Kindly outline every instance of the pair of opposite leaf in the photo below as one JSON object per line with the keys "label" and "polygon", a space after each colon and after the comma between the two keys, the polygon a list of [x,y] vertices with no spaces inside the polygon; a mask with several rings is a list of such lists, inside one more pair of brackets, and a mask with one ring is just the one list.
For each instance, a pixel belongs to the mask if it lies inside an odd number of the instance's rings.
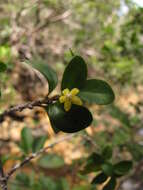
{"label": "pair of opposite leaf", "polygon": [[64,72],[61,85],[61,89],[62,93],[59,99],[59,101],[48,106],[46,110],[47,110],[50,120],[52,126],[55,131],[59,131],[60,130],[64,132],[70,133],[79,131],[87,127],[91,124],[92,120],[92,115],[89,110],[85,107],[83,105],[84,102],[94,103],[98,104],[103,105],[111,103],[114,99],[114,94],[110,86],[105,82],[101,80],[93,79],[87,80],[87,67],[85,62],[82,57],[78,56],[74,56],[66,68]]}
{"label": "pair of opposite leaf", "polygon": [[[91,79],[87,80],[87,67],[85,62],[82,57],[78,56],[74,56],[69,63],[65,69],[62,80],[61,85],[61,95],[58,101],[54,103],[47,106],[46,108],[51,124],[51,125],[55,132],[62,131],[67,133],[71,133],[79,131],[89,126],[93,120],[91,112],[85,107],[83,106],[85,102],[91,103],[95,103],[99,105],[105,105],[113,102],[115,96],[111,87],[105,81],[96,79]],[[46,64],[42,65],[38,64],[36,65],[32,64],[35,68],[39,70],[47,79],[49,84],[49,88],[50,92],[54,89],[57,83],[57,80],[52,70],[50,70]],[[48,70],[47,72],[46,67]]]}

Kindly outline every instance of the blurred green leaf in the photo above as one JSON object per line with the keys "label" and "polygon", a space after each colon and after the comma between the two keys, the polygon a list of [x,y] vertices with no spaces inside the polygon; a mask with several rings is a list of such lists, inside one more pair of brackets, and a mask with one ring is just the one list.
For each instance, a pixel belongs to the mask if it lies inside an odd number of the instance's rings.
{"label": "blurred green leaf", "polygon": [[107,162],[108,163],[104,163],[102,166],[102,169],[104,173],[108,176],[112,176],[113,172],[113,165],[111,163]]}
{"label": "blurred green leaf", "polygon": [[[50,177],[44,176],[45,175],[40,175],[38,184],[39,184],[40,189],[38,190],[42,190],[46,189],[44,190],[48,189],[53,190],[57,190],[57,185],[55,181]],[[34,188],[37,186],[35,184],[35,187]],[[36,189],[32,189],[34,190]]]}
{"label": "blurred green leaf", "polygon": [[60,186],[59,185],[57,189],[68,190],[70,190],[70,187],[68,182],[66,178],[62,178],[59,180]]}
{"label": "blurred green leaf", "polygon": [[86,160],[86,164],[84,168],[80,173],[83,174],[87,174],[93,172],[95,172],[101,170],[101,166],[103,163],[103,159],[101,155],[96,153],[92,153]]}
{"label": "blurred green leaf", "polygon": [[128,173],[132,168],[133,163],[131,162],[133,161],[122,161],[114,165],[114,173],[118,175],[119,174],[120,175],[124,175]]}
{"label": "blurred green leaf", "polygon": [[131,143],[127,144],[127,147],[129,151],[132,155],[134,160],[137,161],[138,161],[142,160],[143,156],[143,145],[138,144],[134,142],[135,143]]}
{"label": "blurred green leaf", "polygon": [[16,181],[17,179],[18,183],[23,184],[26,186],[29,186],[30,185],[30,181],[29,176],[25,173],[22,172],[16,175]]}
{"label": "blurred green leaf", "polygon": [[100,131],[102,132],[95,133],[94,138],[95,141],[99,147],[104,148],[106,143],[108,142],[110,138],[109,134],[105,131]]}
{"label": "blurred green leaf", "polygon": [[31,66],[37,70],[42,74],[44,75],[48,82],[49,86],[49,93],[53,91],[57,85],[58,81],[57,75],[55,71],[42,59],[41,58],[36,56],[37,57],[33,57],[33,59],[29,62],[27,63],[30,63]]}
{"label": "blurred green leaf", "polygon": [[89,79],[91,80],[87,80],[84,86],[80,91],[79,95],[83,100],[88,102],[91,103],[95,103],[101,105],[112,103],[115,97],[114,93],[112,89],[107,82],[101,80],[95,79]]}
{"label": "blurred green leaf", "polygon": [[78,56],[74,56],[70,62],[65,69],[62,80],[61,86],[61,90],[65,89],[67,88],[71,90],[71,89],[76,88],[81,89],[84,85],[86,81],[87,75],[87,67],[85,62],[82,57]]}
{"label": "blurred green leaf", "polygon": [[21,138],[20,147],[24,152],[24,153],[28,154],[27,153],[31,152],[34,139],[33,140],[32,132],[30,128],[24,127],[21,132]]}
{"label": "blurred green leaf", "polygon": [[1,158],[1,162],[3,166],[11,157],[10,155],[9,155],[3,155]]}
{"label": "blurred green leaf", "polygon": [[47,136],[41,136],[43,137],[38,137],[34,139],[33,146],[32,147],[32,151],[35,152],[39,151],[42,147],[43,148],[45,141],[46,143]]}
{"label": "blurred green leaf", "polygon": [[106,181],[108,177],[107,175],[106,175],[102,172],[100,173],[96,176],[94,178],[91,183],[94,184],[100,184]]}
{"label": "blurred green leaf", "polygon": [[64,161],[62,157],[58,155],[54,154],[48,154],[43,156],[39,159],[38,164],[39,166],[45,168],[59,168],[63,166],[64,166]]}
{"label": "blurred green leaf", "polygon": [[7,68],[6,64],[2,62],[0,62],[0,72],[4,72]]}
{"label": "blurred green leaf", "polygon": [[122,129],[118,129],[116,130],[115,130],[112,141],[114,145],[118,145],[117,146],[126,144],[127,142],[128,144],[128,140],[129,141],[131,137],[130,136],[130,132],[129,134],[126,130]]}
{"label": "blurred green leaf", "polygon": [[117,119],[123,124],[129,127],[131,127],[130,120],[129,119],[129,115],[121,110],[120,108],[114,105],[111,105],[110,108],[110,112],[111,116]]}
{"label": "blurred green leaf", "polygon": [[112,147],[109,145],[108,145],[103,149],[102,153],[102,157],[103,155],[104,160],[107,160],[111,158],[112,156]]}

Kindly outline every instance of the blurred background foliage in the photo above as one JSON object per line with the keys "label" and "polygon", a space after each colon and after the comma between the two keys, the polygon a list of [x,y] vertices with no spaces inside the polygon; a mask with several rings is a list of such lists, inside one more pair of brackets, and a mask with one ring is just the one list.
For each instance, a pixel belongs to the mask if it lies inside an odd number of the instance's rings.
{"label": "blurred background foliage", "polygon": [[[121,190],[129,189],[132,190],[141,190],[143,185],[143,169],[142,165],[143,159],[143,134],[142,123],[143,97],[143,9],[130,0],[44,0],[0,0],[0,69],[3,62],[6,66],[8,70],[4,73],[0,71],[0,87],[1,91],[0,108],[1,112],[13,105],[26,101],[30,101],[45,96],[48,88],[44,78],[25,65],[24,60],[31,59],[36,55],[57,71],[59,80],[60,80],[66,64],[71,58],[70,48],[74,52],[83,56],[87,61],[89,72],[89,77],[101,78],[109,82],[115,91],[116,99],[113,105],[99,107],[95,105],[90,107],[94,116],[94,121],[91,127],[81,132],[69,142],[65,142],[51,149],[47,154],[32,162],[18,172],[9,182],[10,190],[28,189],[41,190],[69,190],[67,189],[77,190],[102,189],[104,184],[96,185],[91,183],[95,174],[99,174],[94,169],[90,174],[84,175],[87,171],[81,172],[85,166],[86,161],[88,168],[96,166],[87,163],[90,159],[90,155],[94,152],[101,154],[107,145],[111,146],[112,152],[107,158],[109,171],[110,166],[122,160],[133,160],[133,168],[128,175],[117,180],[117,184],[116,189]],[[0,123],[0,153],[5,169],[7,169],[18,161],[23,159],[27,154],[37,151],[52,139],[63,134],[54,135],[50,128],[48,118],[43,110],[37,108],[31,111],[27,110],[21,113],[16,113]],[[107,168],[104,163],[101,168],[105,172]],[[59,85],[55,92],[59,92]],[[110,186],[106,190],[115,188]]]}

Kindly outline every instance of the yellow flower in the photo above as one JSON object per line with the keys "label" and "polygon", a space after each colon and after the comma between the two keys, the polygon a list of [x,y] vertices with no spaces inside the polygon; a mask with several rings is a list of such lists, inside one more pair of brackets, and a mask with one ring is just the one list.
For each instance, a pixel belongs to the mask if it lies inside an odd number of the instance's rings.
{"label": "yellow flower", "polygon": [[72,104],[81,105],[82,105],[82,101],[81,100],[78,96],[75,96],[79,93],[79,89],[75,88],[74,87],[71,91],[67,88],[63,90],[62,93],[62,94],[59,99],[60,103],[64,103],[64,107],[65,111],[69,111],[72,105]]}

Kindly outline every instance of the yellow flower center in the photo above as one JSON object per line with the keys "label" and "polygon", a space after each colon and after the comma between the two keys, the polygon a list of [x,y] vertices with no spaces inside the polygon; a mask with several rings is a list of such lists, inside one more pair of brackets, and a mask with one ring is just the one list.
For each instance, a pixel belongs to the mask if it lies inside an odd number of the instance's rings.
{"label": "yellow flower center", "polygon": [[69,98],[70,99],[72,95],[70,94],[72,93],[70,93],[66,95],[68,99]]}
{"label": "yellow flower center", "polygon": [[65,111],[69,111],[71,108],[72,104],[81,105],[82,105],[82,101],[81,100],[78,96],[75,96],[79,93],[79,89],[75,88],[74,87],[71,91],[67,88],[66,90],[65,88],[62,92],[62,94],[59,99],[60,103],[64,103],[64,107]]}

